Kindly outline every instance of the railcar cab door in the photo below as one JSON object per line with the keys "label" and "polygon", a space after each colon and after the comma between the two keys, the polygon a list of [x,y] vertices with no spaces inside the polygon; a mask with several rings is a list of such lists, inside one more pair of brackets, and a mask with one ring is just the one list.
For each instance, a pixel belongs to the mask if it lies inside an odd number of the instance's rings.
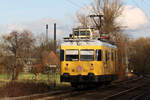
{"label": "railcar cab door", "polygon": [[103,62],[102,64],[103,60],[103,53],[102,49],[96,49],[96,61],[98,69],[98,75],[102,75],[104,73],[103,66]]}
{"label": "railcar cab door", "polygon": [[102,61],[102,50],[98,49],[96,51],[96,61]]}

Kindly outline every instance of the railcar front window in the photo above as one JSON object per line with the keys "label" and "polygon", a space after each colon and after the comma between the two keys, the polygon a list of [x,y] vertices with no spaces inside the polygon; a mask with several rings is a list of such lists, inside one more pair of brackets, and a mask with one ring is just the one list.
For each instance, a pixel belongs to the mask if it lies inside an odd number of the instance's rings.
{"label": "railcar front window", "polygon": [[94,50],[80,50],[80,60],[83,61],[94,61]]}
{"label": "railcar front window", "polygon": [[79,51],[77,50],[66,50],[66,61],[78,61],[79,59]]}

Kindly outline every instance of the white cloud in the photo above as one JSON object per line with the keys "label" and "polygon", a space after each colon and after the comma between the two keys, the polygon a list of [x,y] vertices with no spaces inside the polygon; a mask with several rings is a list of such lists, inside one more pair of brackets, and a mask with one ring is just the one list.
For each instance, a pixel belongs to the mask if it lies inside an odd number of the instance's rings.
{"label": "white cloud", "polygon": [[150,23],[149,23],[145,25],[144,25],[141,27],[137,29],[133,30],[127,30],[126,33],[127,33],[134,38],[145,37],[150,37]]}
{"label": "white cloud", "polygon": [[[48,29],[50,38],[51,38],[53,37],[54,23],[58,24],[57,25],[57,36],[64,36],[65,24],[62,22],[58,20],[47,17],[45,18],[38,20],[28,23],[26,23],[27,29],[35,33],[36,34],[41,33],[45,33],[45,28],[47,23],[49,26],[49,31]],[[61,33],[60,31],[61,29]]]}
{"label": "white cloud", "polygon": [[90,5],[86,6],[85,6],[81,8],[76,12],[79,13],[87,15],[92,14],[93,10],[93,7]]}
{"label": "white cloud", "polygon": [[2,34],[4,30],[4,26],[0,24],[0,34]]}
{"label": "white cloud", "polygon": [[[144,25],[149,23],[150,22],[148,18],[142,9],[141,9],[137,7],[135,7],[131,5],[124,5],[123,7],[123,11],[121,16],[120,17],[116,19],[119,24],[122,24],[120,25],[126,27],[126,29],[133,29],[131,30],[137,29],[143,26]],[[87,15],[92,14],[92,7],[90,6],[86,6],[81,8],[80,8],[78,12],[76,13],[81,13]]]}
{"label": "white cloud", "polygon": [[13,31],[17,31],[22,32],[25,28],[26,27],[22,24],[18,23],[14,23],[12,24],[8,24],[6,28],[5,33],[9,33]]}
{"label": "white cloud", "polygon": [[2,27],[0,31],[1,34],[7,34],[15,30],[16,31],[22,32],[24,30],[28,30],[34,33],[35,36],[36,34],[36,36],[40,34],[41,33],[45,33],[45,28],[47,23],[49,26],[49,31],[48,29],[49,33],[49,38],[53,38],[54,28],[54,23],[58,24],[57,25],[57,38],[60,39],[63,37],[69,35],[65,33],[67,32],[66,31],[68,27],[66,27],[66,25],[62,22],[58,20],[47,17],[39,20],[36,20],[31,22],[19,23],[20,22],[14,23],[8,24],[8,25],[4,27],[5,26],[0,26],[1,27]]}
{"label": "white cloud", "polygon": [[145,12],[141,9],[137,7],[134,7],[130,5],[126,5],[125,7],[124,5],[124,10],[121,16],[121,18],[120,16],[117,20],[121,25],[125,27],[125,33],[126,33],[130,36],[134,38],[145,37],[150,37],[150,18],[147,16],[146,16]]}
{"label": "white cloud", "polygon": [[124,9],[122,13],[122,14],[117,20],[121,25],[127,27],[127,29],[131,29],[132,30],[137,29],[143,26],[144,25],[149,23],[150,22],[148,18],[144,12],[145,11],[141,11],[143,10],[137,7],[134,7],[130,5],[126,5],[125,7],[124,5]]}

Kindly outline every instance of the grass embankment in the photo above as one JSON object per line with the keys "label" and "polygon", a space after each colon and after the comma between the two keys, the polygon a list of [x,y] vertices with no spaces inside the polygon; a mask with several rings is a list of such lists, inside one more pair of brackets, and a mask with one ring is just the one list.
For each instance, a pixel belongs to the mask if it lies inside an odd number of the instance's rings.
{"label": "grass embankment", "polygon": [[[35,80],[35,75],[31,73],[21,73],[18,78],[18,80],[12,82],[10,79],[11,79],[10,75],[5,74],[1,74],[0,77],[0,97],[14,97],[28,95],[39,93],[42,93],[52,91],[58,89],[65,89],[65,88],[70,86],[70,84],[66,83],[60,83],[60,75],[58,74],[54,75],[50,74],[49,76],[45,74],[39,74],[39,80]],[[54,87],[55,86],[57,87]]]}

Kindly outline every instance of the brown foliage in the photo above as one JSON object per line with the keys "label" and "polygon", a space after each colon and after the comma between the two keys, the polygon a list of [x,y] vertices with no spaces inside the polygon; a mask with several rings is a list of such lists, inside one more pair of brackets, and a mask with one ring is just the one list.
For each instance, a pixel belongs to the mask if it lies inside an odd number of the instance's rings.
{"label": "brown foliage", "polygon": [[44,65],[40,63],[37,63],[33,65],[32,66],[31,72],[34,74],[35,74],[35,80],[38,80],[39,78],[39,73],[43,72],[43,71],[45,67]]}
{"label": "brown foliage", "polygon": [[[48,42],[47,44],[43,38],[42,39],[43,34],[41,34],[38,39],[38,47],[37,45],[35,49],[34,47],[34,51],[32,55],[32,58],[36,60],[33,62],[33,67],[31,72],[33,72],[37,77],[39,73],[46,73],[44,72],[48,73],[45,71],[50,65],[51,64],[58,64],[59,66],[59,61],[57,55],[56,57],[57,52],[56,50],[56,55],[54,52],[54,41],[52,40],[48,41]],[[57,42],[56,49],[58,49],[59,45],[59,42]]]}
{"label": "brown foliage", "polygon": [[51,51],[48,57],[48,58],[50,62],[50,64],[54,64],[59,65],[59,60],[55,53],[52,51]]}
{"label": "brown foliage", "polygon": [[130,69],[133,69],[136,73],[143,74],[149,72],[150,72],[150,38],[140,38],[136,40],[130,42],[130,49],[129,47],[130,52],[128,52],[129,54],[129,59]]}
{"label": "brown foliage", "polygon": [[41,60],[39,61],[37,60],[35,64],[33,64],[31,72],[35,74],[36,78],[37,81],[38,79],[39,72],[40,73],[47,73],[47,68],[51,65],[55,65],[59,66],[59,62],[58,58],[52,50],[50,53],[46,51],[43,51],[42,54]]}
{"label": "brown foliage", "polygon": [[0,97],[14,97],[23,96],[30,95],[38,93],[42,93],[47,92],[51,90],[51,87],[48,85],[44,83],[40,83],[26,82],[11,82],[9,83],[4,86],[0,88]]}

